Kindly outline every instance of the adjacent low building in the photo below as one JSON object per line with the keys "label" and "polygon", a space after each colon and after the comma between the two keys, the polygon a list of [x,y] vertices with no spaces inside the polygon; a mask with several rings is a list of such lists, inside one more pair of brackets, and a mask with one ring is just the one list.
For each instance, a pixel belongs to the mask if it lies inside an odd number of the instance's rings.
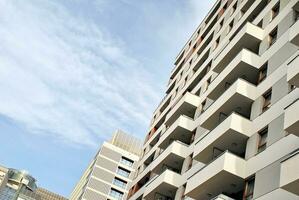
{"label": "adjacent low building", "polygon": [[141,153],[142,144],[140,140],[129,135],[119,130],[118,129],[109,142],[104,142],[99,150],[83,174],[80,180],[75,187],[70,197],[71,200],[119,200],[126,199],[127,197],[129,186],[133,178],[138,160]]}
{"label": "adjacent low building", "polygon": [[0,200],[67,200],[67,199],[61,196],[47,190],[40,188],[38,188],[36,183],[36,179],[29,174],[28,173],[28,172],[4,167],[0,165]]}
{"label": "adjacent low building", "polygon": [[26,172],[25,171],[21,171],[14,169],[8,169],[4,167],[2,167],[2,171],[6,171],[5,177],[5,181],[3,181],[3,185],[1,186],[0,195],[0,199],[3,200],[41,200],[40,198],[35,192],[37,188],[36,181],[33,177]]}

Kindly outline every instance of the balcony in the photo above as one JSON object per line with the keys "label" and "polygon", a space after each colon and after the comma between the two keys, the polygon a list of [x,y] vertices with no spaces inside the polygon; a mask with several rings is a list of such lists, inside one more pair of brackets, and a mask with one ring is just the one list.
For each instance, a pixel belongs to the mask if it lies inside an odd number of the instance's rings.
{"label": "balcony", "polygon": [[164,150],[173,140],[177,140],[182,142],[186,144],[189,144],[192,137],[192,132],[194,125],[194,121],[188,117],[182,115],[168,128],[165,133],[161,135],[160,140],[159,147],[163,148]]}
{"label": "balcony", "polygon": [[200,103],[200,99],[199,97],[188,92],[184,95],[185,96],[178,101],[178,102],[171,110],[167,115],[165,120],[165,124],[168,126],[169,126],[181,115],[185,115],[192,118],[194,117],[195,111],[198,106]]}
{"label": "balcony", "polygon": [[218,54],[215,60],[212,68],[214,72],[220,73],[242,49],[247,49],[257,54],[258,54],[259,46],[260,42],[262,41],[264,36],[264,32],[263,29],[259,28],[260,27],[254,25],[249,22],[247,22],[247,24],[239,31],[235,37],[234,36],[228,45],[227,45],[225,49]]}
{"label": "balcony", "polygon": [[152,162],[151,169],[154,173],[159,174],[163,171],[165,167],[170,168],[174,171],[180,173],[184,160],[188,155],[189,154],[188,147],[188,146],[178,141],[174,141],[171,145],[166,148],[156,159]]}
{"label": "balcony", "polygon": [[177,188],[182,185],[184,181],[181,175],[168,169],[161,174],[162,175],[157,176],[151,180],[150,181],[146,186],[145,193],[144,191],[143,199],[151,200],[156,199],[158,199],[157,195],[167,198],[171,198],[174,199]]}
{"label": "balcony", "polygon": [[238,79],[235,83],[228,88],[213,104],[200,116],[200,122],[202,127],[211,130],[215,128],[219,124],[233,112],[239,113],[241,115],[247,118],[250,118],[251,104],[255,100],[257,96],[256,91],[256,86],[242,79]]}
{"label": "balcony", "polygon": [[287,68],[287,81],[292,85],[296,85],[294,86],[299,87],[299,53],[297,52],[294,57],[291,61],[291,62],[288,63]]}
{"label": "balcony", "polygon": [[284,129],[289,133],[293,134],[297,136],[299,136],[299,117],[298,113],[299,107],[299,101],[298,99],[290,105],[286,108],[285,107],[284,125]]}
{"label": "balcony", "polygon": [[280,182],[280,187],[289,192],[299,195],[299,149],[296,150],[296,151],[289,155],[290,156],[281,162]]}
{"label": "balcony", "polygon": [[194,148],[194,158],[199,161],[203,163],[208,163],[215,155],[215,149],[222,150],[228,150],[233,153],[240,156],[244,156],[246,148],[246,143],[248,138],[253,134],[252,127],[252,122],[249,120],[235,113],[233,113],[213,130],[206,135],[199,139]]}
{"label": "balcony", "polygon": [[[291,26],[289,34],[289,41],[293,44],[297,46],[299,46],[299,22],[298,18],[299,20],[299,16],[296,20],[296,22]],[[297,7],[299,7],[298,4]]]}
{"label": "balcony", "polygon": [[194,199],[209,200],[215,197],[220,194],[224,193],[228,196],[233,197],[243,191],[245,174],[246,162],[245,160],[229,152],[225,152],[215,160],[203,168],[195,174],[188,180],[185,193],[188,196]]}
{"label": "balcony", "polygon": [[207,97],[214,100],[218,98],[226,89],[240,77],[245,80],[253,84],[256,84],[258,76],[258,71],[260,70],[256,67],[260,65],[259,64],[260,57],[254,53],[246,49],[243,49],[230,63],[228,66],[223,69],[223,70],[211,84],[209,88],[208,95]]}

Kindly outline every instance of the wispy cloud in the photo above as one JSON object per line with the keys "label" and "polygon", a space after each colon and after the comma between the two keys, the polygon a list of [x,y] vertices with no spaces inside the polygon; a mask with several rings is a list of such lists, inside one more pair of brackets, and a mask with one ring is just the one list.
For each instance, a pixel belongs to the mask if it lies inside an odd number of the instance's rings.
{"label": "wispy cloud", "polygon": [[87,2],[83,0],[48,1],[32,0],[23,1],[17,0],[0,0],[0,114],[17,122],[34,134],[44,134],[58,140],[73,144],[95,145],[99,140],[107,137],[115,128],[121,128],[142,136],[145,132],[152,112],[161,97],[161,92],[171,67],[172,59],[203,16],[206,10],[215,1],[204,1],[190,0],[182,2],[178,0],[161,1],[157,0],[150,1],[128,0],[92,0]]}
{"label": "wispy cloud", "polygon": [[144,65],[126,53],[127,47],[123,42],[106,34],[93,21],[76,16],[70,12],[61,4],[57,2],[32,0],[30,1],[0,0],[0,92],[0,113],[5,116],[17,121],[32,132],[38,134],[48,134],[67,142],[79,144],[92,145],[100,138],[104,138],[115,128],[121,127],[145,126],[152,111],[152,104],[158,102],[159,96],[155,92],[156,84]]}

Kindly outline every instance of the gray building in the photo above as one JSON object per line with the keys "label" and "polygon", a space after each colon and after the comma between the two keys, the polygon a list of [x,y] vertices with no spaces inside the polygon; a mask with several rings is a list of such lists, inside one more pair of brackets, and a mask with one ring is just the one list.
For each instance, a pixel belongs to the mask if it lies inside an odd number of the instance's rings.
{"label": "gray building", "polygon": [[33,177],[26,172],[24,171],[20,171],[13,169],[8,169],[4,167],[1,167],[1,172],[5,173],[4,178],[1,184],[2,184],[0,188],[0,199],[3,200],[40,200],[40,198],[35,192],[37,188],[36,181]]}
{"label": "gray building", "polygon": [[299,0],[218,0],[184,46],[174,62],[174,68],[171,73],[165,96],[155,111],[143,147],[143,154],[138,164],[137,171],[128,196],[130,200],[184,200],[189,199],[212,200],[299,200],[299,195],[299,48]]}
{"label": "gray building", "polygon": [[0,167],[0,200],[67,200],[67,199],[59,195],[42,188],[38,188],[36,183],[36,179],[30,175],[25,171],[15,170],[17,169],[12,169],[1,166]]}
{"label": "gray building", "polygon": [[141,141],[119,130],[118,129],[109,142],[104,142],[99,150],[83,174],[80,180],[75,187],[70,197],[71,200],[123,200],[127,198],[128,190],[134,174],[137,162],[141,153],[142,144]]}

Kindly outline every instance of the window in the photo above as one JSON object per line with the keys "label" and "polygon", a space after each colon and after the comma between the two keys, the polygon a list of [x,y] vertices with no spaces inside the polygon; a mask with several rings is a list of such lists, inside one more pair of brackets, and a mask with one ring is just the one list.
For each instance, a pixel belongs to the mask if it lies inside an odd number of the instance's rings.
{"label": "window", "polygon": [[289,92],[294,91],[292,90],[296,89],[296,86],[291,84],[289,84]]}
{"label": "window", "polygon": [[203,113],[205,111],[206,101],[205,99],[201,104],[201,113]]}
{"label": "window", "polygon": [[294,20],[295,22],[299,20],[299,12],[296,10],[294,10]]}
{"label": "window", "polygon": [[253,199],[253,195],[254,189],[255,178],[254,177],[249,179],[248,179],[245,184],[245,188],[244,193],[243,200],[249,200]]}
{"label": "window", "polygon": [[110,196],[116,199],[121,200],[123,196],[123,193],[115,189],[111,188],[110,192]]}
{"label": "window", "polygon": [[[186,85],[186,84],[188,80],[188,76],[186,76],[184,80],[182,88],[183,87]],[[185,93],[187,92],[186,90]]]}
{"label": "window", "polygon": [[115,177],[113,181],[113,184],[121,188],[126,188],[127,182]]}
{"label": "window", "polygon": [[211,78],[210,76],[207,80],[207,90],[211,82]]}
{"label": "window", "polygon": [[258,84],[265,80],[267,76],[267,74],[268,62],[266,62],[259,70],[258,80]]}
{"label": "window", "polygon": [[231,15],[234,13],[237,7],[237,3],[235,3],[232,8]]}
{"label": "window", "polygon": [[233,22],[235,21],[233,21],[229,24],[227,33],[228,33],[232,30],[233,26]]}
{"label": "window", "polygon": [[263,113],[264,112],[270,108],[271,104],[272,91],[271,89],[268,91],[264,94],[263,93],[264,103],[262,109]]}
{"label": "window", "polygon": [[119,167],[118,166],[117,173],[118,174],[124,177],[129,177],[130,173],[131,172],[123,168]]}
{"label": "window", "polygon": [[259,153],[265,150],[266,148],[267,141],[268,131],[268,126],[264,128],[258,132],[259,136],[258,150],[258,154]]}
{"label": "window", "polygon": [[220,42],[220,37],[215,41],[215,45],[214,49],[216,49],[218,46]]}
{"label": "window", "polygon": [[220,31],[223,26],[224,22],[224,20],[223,20],[219,23],[219,27],[218,31]]}
{"label": "window", "polygon": [[127,158],[123,157],[121,157],[120,163],[130,167],[132,167],[132,166],[134,162],[134,161],[131,160]]}
{"label": "window", "polygon": [[228,6],[228,3],[226,3],[223,7],[224,10],[226,10]]}
{"label": "window", "polygon": [[172,98],[174,99],[176,96],[178,92],[179,88],[177,87],[174,93]]}
{"label": "window", "polygon": [[262,20],[256,25],[261,28],[263,27],[263,20]]}
{"label": "window", "polygon": [[199,96],[201,92],[201,88],[199,88],[198,91],[195,92],[195,95]]}
{"label": "window", "polygon": [[191,65],[193,61],[193,60],[192,58],[189,62],[189,65],[187,70],[185,71],[189,71],[188,70]]}
{"label": "window", "polygon": [[238,21],[239,20],[243,17],[244,13],[243,9],[242,11],[241,9],[239,15]]}
{"label": "window", "polygon": [[269,35],[269,46],[272,46],[277,40],[277,26]]}
{"label": "window", "polygon": [[191,47],[192,41],[190,41],[188,45],[189,49]]}
{"label": "window", "polygon": [[193,152],[189,157],[190,160],[189,161],[187,171],[190,169],[191,169],[193,161]]}
{"label": "window", "polygon": [[280,2],[279,2],[272,8],[271,13],[272,17],[272,21],[279,13],[280,9]]}

